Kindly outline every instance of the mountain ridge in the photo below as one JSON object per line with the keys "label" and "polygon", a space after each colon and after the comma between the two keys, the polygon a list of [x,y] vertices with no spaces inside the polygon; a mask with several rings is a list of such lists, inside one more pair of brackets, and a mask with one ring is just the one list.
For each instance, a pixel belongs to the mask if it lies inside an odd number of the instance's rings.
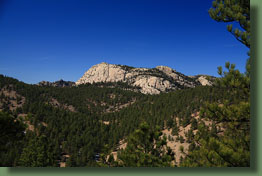
{"label": "mountain ridge", "polygon": [[136,86],[141,88],[139,92],[146,94],[158,94],[162,92],[166,92],[180,89],[189,88],[193,88],[197,86],[209,86],[213,84],[214,77],[205,75],[187,76],[167,66],[157,66],[154,68],[138,68],[125,65],[114,64],[110,64],[105,62],[103,62],[93,66],[85,72],[83,76],[77,81],[75,83],[76,86],[83,84],[89,83],[94,84],[92,83],[105,82],[123,82],[127,83],[132,86]]}
{"label": "mountain ridge", "polygon": [[75,86],[75,82],[69,81],[65,81],[62,79],[59,80],[54,82],[46,81],[42,81],[36,84],[39,86],[45,86],[60,87],[68,87]]}

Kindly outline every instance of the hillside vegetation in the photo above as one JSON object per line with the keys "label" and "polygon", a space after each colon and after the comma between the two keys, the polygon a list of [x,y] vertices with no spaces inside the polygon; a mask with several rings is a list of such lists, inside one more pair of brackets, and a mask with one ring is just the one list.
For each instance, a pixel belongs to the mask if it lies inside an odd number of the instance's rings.
{"label": "hillside vegetation", "polygon": [[[233,99],[238,102],[242,96],[230,97],[230,93],[222,88],[200,86],[195,88],[160,94],[161,95],[146,95],[128,90],[124,90],[118,86],[120,88],[113,87],[109,84],[89,84],[76,87],[44,87],[26,84],[15,79],[0,75],[1,101],[1,115],[6,118],[8,117],[20,122],[21,127],[26,126],[24,130],[19,130],[19,140],[14,140],[9,143],[4,143],[0,145],[7,150],[1,150],[1,154],[2,166],[58,166],[62,162],[66,162],[66,166],[99,166],[95,155],[108,154],[116,149],[119,145],[119,141],[127,137],[138,128],[140,123],[145,122],[150,126],[151,130],[155,130],[159,126],[161,130],[168,128],[172,129],[174,135],[177,134],[178,124],[183,127],[193,123],[193,129],[197,128],[199,122],[194,120],[190,115],[197,112],[207,102],[223,102],[225,97]],[[43,162],[37,161],[41,155]],[[19,142],[19,151],[17,145],[15,144]],[[127,86],[123,83],[122,87]],[[174,118],[178,119],[177,123]],[[14,154],[13,150],[17,150]]]}
{"label": "hillside vegetation", "polygon": [[[140,93],[139,88],[129,85],[124,82],[104,82],[89,84],[88,73],[81,79],[78,86],[68,87],[47,86],[29,85],[12,78],[0,75],[0,166],[53,167],[95,166],[100,167],[174,167],[178,166],[187,167],[250,167],[250,84],[251,58],[247,58],[245,74],[235,69],[235,65],[228,62],[225,64],[226,72],[220,66],[217,73],[222,77],[215,80],[214,86],[202,86],[198,84],[181,88],[181,90],[173,89],[168,92],[157,91],[156,94],[149,95]],[[227,30],[239,41],[250,49],[250,0],[239,1],[235,0],[215,0],[209,12],[211,18],[219,22],[232,23],[227,26]],[[242,29],[233,28],[232,22],[237,22]],[[133,70],[133,67],[124,67],[125,71]]]}

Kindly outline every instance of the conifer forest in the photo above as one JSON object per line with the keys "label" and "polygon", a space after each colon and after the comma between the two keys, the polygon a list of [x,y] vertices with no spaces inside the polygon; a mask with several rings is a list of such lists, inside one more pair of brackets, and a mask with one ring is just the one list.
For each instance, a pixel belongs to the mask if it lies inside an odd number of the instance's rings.
{"label": "conifer forest", "polygon": [[[227,62],[222,66],[218,66],[217,72],[220,76],[215,78],[212,85],[208,86],[198,85],[191,88],[183,88],[154,95],[141,93],[126,82],[110,82],[90,83],[73,86],[58,87],[45,85],[28,84],[11,77],[0,74],[0,167],[7,167],[250,167],[250,76],[252,59],[247,52],[246,71],[240,72],[234,63]],[[225,33],[232,33],[231,37],[236,39],[240,44],[250,48],[250,0],[214,0],[208,12],[211,19],[219,23],[226,23]],[[127,66],[126,69],[134,69]]]}

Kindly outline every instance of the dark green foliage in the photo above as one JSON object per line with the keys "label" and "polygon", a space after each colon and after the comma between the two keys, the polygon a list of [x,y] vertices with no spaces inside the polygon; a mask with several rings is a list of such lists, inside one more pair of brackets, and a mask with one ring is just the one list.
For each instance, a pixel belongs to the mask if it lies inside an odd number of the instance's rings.
{"label": "dark green foliage", "polygon": [[130,71],[131,70],[135,68],[130,66],[124,65],[116,65],[119,66],[126,71]]}
{"label": "dark green foliage", "polygon": [[142,123],[137,130],[136,130],[129,136],[126,149],[120,151],[118,157],[117,164],[118,166],[131,167],[167,167],[172,166],[171,163],[172,159],[174,159],[173,153],[167,148],[166,150],[166,138],[161,139],[160,135],[162,135],[161,131],[159,127],[157,127],[155,131],[150,129],[148,124],[146,123]]}
{"label": "dark green foliage", "polygon": [[[207,87],[199,86],[193,89],[188,89],[156,95],[145,95],[134,92],[140,89],[121,82],[113,83],[101,83],[81,85],[76,87],[54,87],[31,85],[26,84],[15,79],[0,75],[0,89],[12,90],[21,95],[16,98],[17,103],[22,103],[22,97],[26,98],[23,106],[12,111],[10,107],[15,98],[6,96],[2,93],[0,98],[0,126],[0,166],[53,167],[59,166],[59,162],[66,162],[66,166],[70,167],[101,166],[105,167],[112,166],[132,166],[165,167],[170,166],[173,159],[173,154],[170,149],[166,147],[166,137],[161,138],[161,130],[167,127],[172,129],[172,134],[177,136],[176,140],[182,142],[189,142],[189,153],[184,157],[180,158],[180,166],[194,167],[199,166],[212,167],[231,166],[241,166],[245,167],[250,165],[250,59],[247,60],[246,73],[241,73],[236,69],[234,64],[226,63],[226,72],[220,66],[217,71],[221,76],[214,87]],[[250,9],[249,0],[214,0],[213,7],[209,11],[210,17],[217,21],[231,23],[227,27],[228,31],[238,40],[250,49]],[[118,149],[119,141],[128,137],[128,144],[126,149],[119,151],[119,160],[115,161],[111,154],[107,162],[105,158],[113,149]],[[178,135],[179,127],[174,117],[178,117],[180,126],[185,127],[191,123],[191,128],[186,134],[186,139]],[[173,79],[157,69],[152,69],[147,72],[153,76],[160,76],[167,80]],[[201,108],[200,120],[198,121],[191,117],[191,114],[197,112]],[[26,130],[25,122],[34,126],[34,131]],[[233,28],[234,21],[238,23],[241,29]],[[23,120],[16,117],[22,114],[28,114]],[[134,67],[121,66],[128,72]],[[211,121],[211,126],[206,125],[204,121]],[[180,77],[184,77],[183,73],[176,72]],[[183,89],[183,85],[177,84],[179,88]],[[184,147],[179,149],[185,154]],[[190,82],[194,78],[187,78]],[[197,129],[197,134],[192,132]],[[98,154],[100,159],[95,159]]]}
{"label": "dark green foliage", "polygon": [[49,148],[49,144],[48,140],[46,136],[42,135],[43,136],[31,136],[31,137],[23,150],[19,161],[19,166],[30,167],[39,167],[56,166],[56,164],[53,160],[53,153],[52,148]]}
{"label": "dark green foliage", "polygon": [[191,128],[192,130],[196,130],[197,128],[197,120],[194,118],[193,117],[191,124]]}
{"label": "dark green foliage", "polygon": [[19,152],[21,152],[20,146],[24,136],[25,125],[22,123],[20,119],[17,119],[8,113],[0,112],[0,157],[1,159],[0,166],[7,166],[11,167],[12,166],[16,166],[16,162],[19,155]]}
{"label": "dark green foliage", "polygon": [[170,117],[167,121],[167,124],[166,124],[168,128],[168,129],[173,127],[174,124],[174,120],[171,118]]}
{"label": "dark green foliage", "polygon": [[[229,71],[222,73],[220,69],[219,72],[223,77],[217,81],[217,87],[225,87],[231,95],[231,97],[239,97],[238,99],[226,97],[228,98],[220,103],[208,103],[201,111],[201,117],[213,121],[211,128],[210,128],[203,123],[199,125],[198,129],[199,129],[194,142],[200,147],[197,149],[191,150],[186,158],[180,166],[198,167],[199,166],[212,167],[216,166],[221,167],[246,167],[250,166],[250,96],[249,79],[246,74],[242,74],[237,70],[234,69],[234,64],[233,66],[226,62],[226,67]],[[217,127],[220,127],[224,130],[219,131]],[[218,133],[222,131],[222,134]]]}
{"label": "dark green foliage", "polygon": [[0,135],[1,139],[0,141],[0,145],[5,145],[3,144],[8,143],[9,140],[18,140],[22,138],[23,138],[23,132],[25,129],[25,124],[24,126],[20,119],[17,119],[13,117],[13,116],[9,114],[4,112],[0,112]]}
{"label": "dark green foliage", "polygon": [[190,143],[188,151],[191,152],[196,148],[196,144],[194,143]]}
{"label": "dark green foliage", "polygon": [[171,134],[174,135],[178,135],[179,131],[179,129],[177,125],[174,125],[172,129],[172,130]]}
{"label": "dark green foliage", "polygon": [[192,130],[193,129],[190,129],[187,134],[187,142],[190,143],[192,142],[194,138],[194,134]]}
{"label": "dark green foliage", "polygon": [[[110,152],[114,148],[118,148],[118,142],[128,136],[138,128],[140,123],[144,121],[148,123],[150,127],[160,126],[161,131],[165,126],[167,121],[173,133],[178,134],[178,126],[173,117],[178,117],[180,122],[187,121],[186,125],[191,122],[190,115],[200,109],[204,102],[217,102],[221,101],[226,97],[230,97],[230,93],[221,88],[216,88],[199,86],[193,89],[180,90],[173,92],[156,95],[147,95],[117,88],[122,83],[112,84],[105,84],[101,83],[93,85],[89,84],[76,87],[66,87],[62,88],[56,87],[44,87],[26,84],[11,78],[5,77],[0,75],[0,84],[1,88],[6,87],[11,90],[16,91],[19,95],[24,96],[26,100],[21,109],[14,111],[10,111],[7,105],[7,109],[10,114],[27,114],[26,120],[35,127],[35,131],[26,134],[27,138],[19,147],[21,148],[14,157],[10,157],[10,161],[11,165],[15,165],[19,159],[23,149],[29,150],[27,144],[36,149],[39,139],[29,140],[31,133],[38,138],[41,136],[46,136],[49,145],[45,147],[53,152],[48,152],[44,155],[48,157],[45,161],[50,166],[58,166],[60,161],[63,160],[63,153],[70,156],[66,161],[67,166],[101,166],[99,162],[96,162],[94,157],[97,153],[101,154]],[[60,105],[55,105],[51,103],[52,99],[56,99]],[[74,107],[74,112],[64,107],[65,105]],[[128,104],[126,107],[119,108],[122,104]],[[25,166],[27,162],[19,162]],[[110,124],[103,124],[104,120]],[[130,105],[129,102],[134,102]],[[103,148],[107,145],[106,149]]]}
{"label": "dark green foliage", "polygon": [[185,127],[188,125],[189,125],[191,118],[190,114],[187,113],[185,117],[183,118],[182,122],[182,126]]}
{"label": "dark green foliage", "polygon": [[[212,121],[211,127],[206,126],[202,121],[198,127],[198,131],[195,137],[194,143],[190,146],[188,154],[181,164],[181,166],[192,167],[197,167],[201,166],[210,167],[250,167],[250,59],[247,59],[246,73],[241,73],[235,69],[235,65],[228,62],[225,65],[227,71],[223,72],[222,67],[218,67],[218,72],[222,77],[216,81],[216,87],[223,88],[231,95],[221,102],[211,103],[207,103],[206,106],[201,109],[201,118],[207,120]],[[239,29],[232,30],[232,25],[228,25],[228,30],[241,42],[245,45],[250,48],[250,7],[249,0],[215,0],[213,4],[214,9],[210,9],[209,13],[212,18],[218,21],[229,22],[238,22],[244,31],[240,31]]]}
{"label": "dark green foliage", "polygon": [[232,24],[227,25],[227,30],[234,35],[236,39],[245,45],[249,48],[250,48],[250,37],[251,33],[250,28],[250,0],[214,0],[212,6],[214,7],[209,10],[210,17],[219,22],[225,22],[230,23],[237,22],[241,28],[242,29],[235,28],[234,30]]}

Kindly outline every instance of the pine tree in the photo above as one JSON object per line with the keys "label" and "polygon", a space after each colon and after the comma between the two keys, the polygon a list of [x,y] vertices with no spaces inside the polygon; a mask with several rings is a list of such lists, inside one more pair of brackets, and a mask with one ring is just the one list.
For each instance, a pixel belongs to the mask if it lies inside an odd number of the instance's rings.
{"label": "pine tree", "polygon": [[162,133],[161,132],[159,127],[156,128],[156,130],[150,130],[149,126],[147,123],[143,122],[144,123],[140,124],[139,128],[132,133],[128,139],[128,141],[126,149],[122,150],[118,153],[118,161],[117,159],[118,166],[129,167],[168,167],[173,165],[171,163],[174,158],[174,154],[166,145],[166,138],[161,138]]}
{"label": "pine tree", "polygon": [[25,125],[18,119],[16,119],[11,115],[5,112],[0,112],[0,146],[1,146],[8,143],[9,142],[21,139],[23,136],[23,132],[25,129]]}
{"label": "pine tree", "polygon": [[54,164],[52,159],[49,153],[49,150],[47,146],[48,144],[47,137],[43,135],[41,136],[32,136],[32,137],[29,141],[27,146],[23,149],[19,162],[20,167],[21,166],[30,167],[40,167],[53,166]]}
{"label": "pine tree", "polygon": [[6,166],[11,167],[16,165],[15,161],[14,160],[19,156],[19,152],[21,152],[21,147],[20,147],[25,135],[24,136],[25,126],[20,119],[15,118],[12,115],[5,112],[0,112],[0,160],[1,158],[0,166]]}
{"label": "pine tree", "polygon": [[[235,65],[228,62],[225,65],[227,71],[223,71],[222,67],[218,67],[218,74],[222,76],[216,82],[216,86],[229,93],[231,97],[239,97],[232,99],[225,97],[225,100],[219,103],[208,104],[203,108],[201,110],[200,117],[213,122],[211,129],[202,123],[199,127],[194,141],[196,145],[195,149],[190,151],[180,166],[195,167],[203,166],[208,167],[246,167],[250,166],[250,59],[247,60],[246,73],[240,73],[240,71],[235,69]],[[249,0],[215,0],[213,3],[213,8],[209,10],[209,13],[212,18],[218,21],[229,22],[237,21],[243,30],[242,32],[238,29],[232,30],[232,24],[227,27],[229,32],[231,32],[236,38],[238,40],[249,48],[250,48],[250,27]],[[220,127],[220,132],[217,127]]]}
{"label": "pine tree", "polygon": [[172,128],[174,124],[174,120],[171,118],[170,117],[167,121],[166,125],[168,128],[168,129]]}
{"label": "pine tree", "polygon": [[234,30],[232,24],[227,25],[227,29],[230,33],[236,37],[236,39],[245,45],[249,48],[250,48],[250,18],[250,0],[214,0],[212,4],[213,9],[212,7],[209,11],[210,17],[215,20],[219,22],[224,22],[228,23],[237,22],[241,28],[242,29],[235,28]]}

